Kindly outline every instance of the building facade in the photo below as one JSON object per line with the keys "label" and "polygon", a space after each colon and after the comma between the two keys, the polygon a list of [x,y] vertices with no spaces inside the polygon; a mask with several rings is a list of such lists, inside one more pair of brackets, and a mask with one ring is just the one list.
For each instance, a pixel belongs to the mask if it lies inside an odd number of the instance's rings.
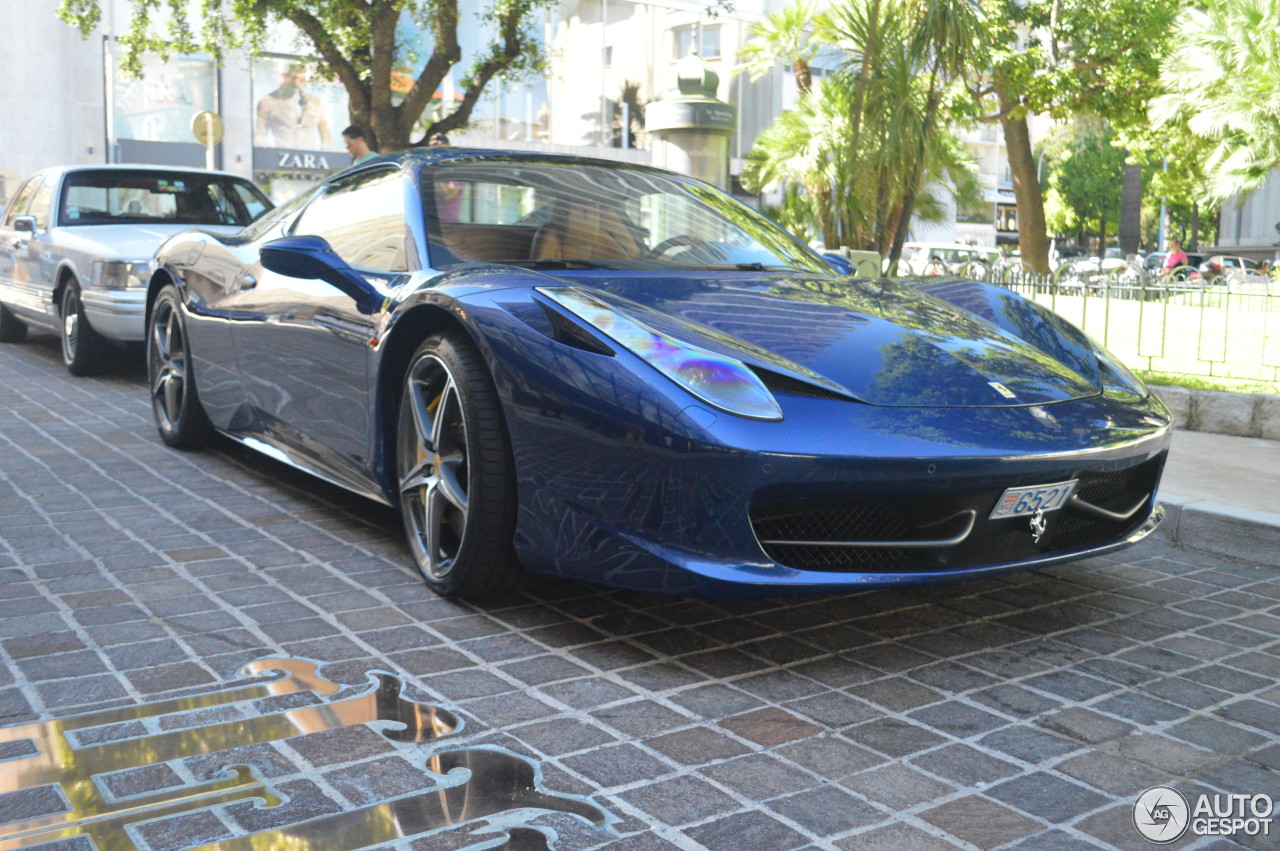
{"label": "building facade", "polygon": [[[49,164],[127,162],[204,166],[205,150],[192,133],[191,120],[200,111],[216,112],[225,124],[225,135],[214,151],[215,166],[254,179],[281,202],[350,163],[339,134],[349,122],[345,90],[335,82],[318,78],[301,56],[305,46],[286,27],[273,34],[262,57],[232,56],[220,65],[202,56],[145,59],[143,76],[135,80],[121,71],[122,52],[114,36],[128,28],[129,3],[104,3],[104,24],[86,40],[56,17],[57,0],[0,0],[10,31],[7,49],[0,53],[3,115],[25,117],[0,123],[0,200],[5,200],[24,176]],[[793,76],[780,66],[754,83],[735,70],[735,58],[757,20],[784,3],[779,0],[739,0],[711,15],[708,3],[677,0],[649,3],[626,0],[565,0],[542,15],[541,28],[549,63],[545,78],[510,83],[493,80],[466,133],[455,134],[454,144],[572,152],[646,163],[653,159],[642,115],[647,104],[673,96],[678,62],[693,50],[719,78],[716,97],[736,109],[728,150],[730,175],[736,177],[757,135],[797,99]],[[1008,169],[998,128],[985,126],[968,134],[988,189],[987,203],[938,225],[916,224],[914,238],[979,242],[1016,241],[1016,232],[999,232],[1008,195]],[[428,110],[447,111],[455,100],[470,56],[489,42],[475,9],[468,9],[459,33],[464,55]]]}

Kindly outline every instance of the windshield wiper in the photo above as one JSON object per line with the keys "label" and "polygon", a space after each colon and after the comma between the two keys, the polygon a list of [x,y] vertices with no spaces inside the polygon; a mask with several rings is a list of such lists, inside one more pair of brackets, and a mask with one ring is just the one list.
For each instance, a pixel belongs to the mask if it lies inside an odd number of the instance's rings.
{"label": "windshield wiper", "polygon": [[549,269],[595,269],[610,268],[607,264],[593,261],[574,259],[560,259],[545,258],[541,259],[494,261],[505,265],[509,265],[536,270]]}
{"label": "windshield wiper", "polygon": [[706,264],[694,265],[679,264],[678,268],[700,271],[747,271],[751,272],[780,271],[790,272],[796,270],[783,266],[767,266],[758,262],[751,262],[747,263]]}

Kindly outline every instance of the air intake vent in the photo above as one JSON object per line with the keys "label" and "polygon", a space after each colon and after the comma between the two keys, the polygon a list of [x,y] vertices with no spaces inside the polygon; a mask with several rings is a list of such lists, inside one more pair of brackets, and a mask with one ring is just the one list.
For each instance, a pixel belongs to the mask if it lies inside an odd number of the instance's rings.
{"label": "air intake vent", "polygon": [[752,365],[751,370],[758,376],[768,389],[772,392],[845,401],[852,401],[848,396],[825,389],[819,386],[802,381]]}

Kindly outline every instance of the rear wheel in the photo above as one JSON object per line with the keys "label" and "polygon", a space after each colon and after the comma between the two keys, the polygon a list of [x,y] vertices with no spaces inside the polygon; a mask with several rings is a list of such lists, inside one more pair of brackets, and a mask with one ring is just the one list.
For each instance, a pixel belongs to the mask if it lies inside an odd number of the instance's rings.
{"label": "rear wheel", "polygon": [[89,324],[84,314],[79,285],[70,280],[63,288],[61,303],[61,336],[63,360],[71,374],[79,376],[91,375],[102,370],[106,345],[104,340]]}
{"label": "rear wheel", "polygon": [[212,436],[213,430],[198,397],[179,293],[173,286],[166,286],[159,294],[152,308],[147,329],[147,358],[149,383],[153,414],[160,435],[166,444],[179,448],[197,448],[207,443]]}
{"label": "rear wheel", "polygon": [[19,319],[4,306],[0,304],[0,342],[7,343],[19,343],[26,339],[27,332],[27,325]]}
{"label": "rear wheel", "polygon": [[517,588],[525,577],[512,548],[516,511],[515,480],[508,439],[498,396],[480,353],[463,334],[433,335],[422,344],[412,358],[402,388],[397,437],[397,469],[402,515],[411,551],[427,585],[444,596],[481,597]]}

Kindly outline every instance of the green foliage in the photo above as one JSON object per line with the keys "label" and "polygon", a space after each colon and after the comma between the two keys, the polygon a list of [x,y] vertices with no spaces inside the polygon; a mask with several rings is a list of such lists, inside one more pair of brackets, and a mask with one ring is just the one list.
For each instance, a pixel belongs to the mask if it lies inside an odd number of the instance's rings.
{"label": "green foliage", "polygon": [[738,70],[747,72],[754,83],[781,62],[792,69],[800,92],[807,92],[811,86],[810,64],[820,50],[822,42],[813,36],[813,30],[823,27],[822,19],[817,10],[817,0],[799,0],[794,4],[774,10],[752,28],[752,36],[738,53],[742,64]]}
{"label": "green foliage", "polygon": [[1161,127],[1183,126],[1210,145],[1204,168],[1207,179],[1203,194],[1204,199],[1220,201],[1237,193],[1255,190],[1280,163],[1280,8],[1274,0],[1207,0],[1201,8],[1187,8],[1181,13],[1176,30],[1175,47],[1164,62],[1160,78],[1166,93],[1152,101],[1149,114]]}
{"label": "green foliage", "polygon": [[[1161,61],[1168,48],[1170,28],[1184,0],[982,0],[989,26],[986,32],[991,81],[1017,96],[1018,109],[1063,118],[1082,113],[1104,116],[1118,128],[1145,121],[1145,108],[1159,74]],[[975,86],[975,92],[982,95],[985,87]]]}
{"label": "green foliage", "polygon": [[[496,33],[493,39],[474,59],[461,80],[462,100],[455,109],[421,129],[419,122],[447,73],[462,60],[457,32],[460,18],[457,0],[157,0],[128,0],[132,13],[129,29],[119,40],[125,49],[124,66],[127,73],[140,74],[142,54],[205,53],[220,60],[232,51],[261,52],[268,32],[282,23],[292,24],[310,44],[320,74],[339,80],[348,92],[352,120],[372,133],[380,150],[389,151],[424,143],[434,132],[446,132],[465,126],[478,99],[492,78],[518,78],[543,68],[545,61],[536,33],[537,11],[548,7],[553,0],[495,0],[477,14]],[[60,0],[58,15],[87,37],[101,21],[101,0]],[[400,29],[403,21],[412,21],[427,37],[430,54]],[[393,75],[407,73],[413,82],[408,90],[392,92]],[[410,140],[416,129],[424,130],[417,141]]]}
{"label": "green foliage", "polygon": [[[926,218],[941,216],[942,202],[933,193],[947,190],[969,201],[979,191],[970,154],[940,117],[954,84],[972,61],[980,23],[975,3],[913,0],[842,0],[815,21],[805,1],[785,12],[792,28],[813,25],[810,46],[818,44],[840,51],[846,60],[841,71],[821,79],[757,139],[742,180],[751,191],[787,184],[800,186],[825,243],[891,254],[913,211]],[[752,44],[797,44],[795,37],[781,38],[777,20],[757,29]],[[787,215],[797,219],[798,196],[790,198]],[[791,55],[779,49],[774,59],[790,61]]]}
{"label": "green foliage", "polygon": [[1119,219],[1125,152],[1113,144],[1114,132],[1108,123],[1096,121],[1078,121],[1073,127],[1063,157],[1054,169],[1051,184],[1053,190],[1075,223],[1101,232],[1104,225],[1117,223]]}

